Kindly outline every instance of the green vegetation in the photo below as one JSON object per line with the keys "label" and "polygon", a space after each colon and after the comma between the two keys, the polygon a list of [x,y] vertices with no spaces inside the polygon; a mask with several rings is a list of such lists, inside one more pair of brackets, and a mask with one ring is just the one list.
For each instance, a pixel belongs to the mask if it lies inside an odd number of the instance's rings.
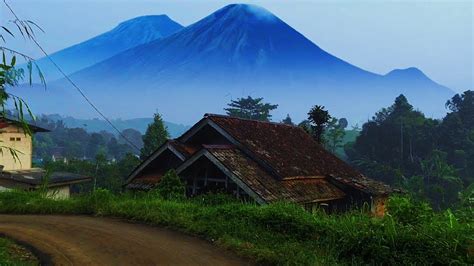
{"label": "green vegetation", "polygon": [[0,193],[0,213],[71,214],[87,214],[118,217],[155,225],[165,226],[201,236],[263,264],[297,265],[374,264],[436,264],[441,265],[474,263],[472,255],[474,229],[474,223],[472,215],[463,211],[435,213],[427,206],[406,198],[391,198],[389,205],[389,214],[382,218],[373,217],[362,211],[354,211],[350,213],[328,215],[322,212],[311,213],[296,205],[285,203],[280,203],[263,206],[239,202],[222,195],[208,195],[190,199],[165,200],[156,193],[128,194],[115,195],[105,190],[97,190],[96,192],[65,200],[55,200],[42,197],[39,193],[31,193],[17,191]]}
{"label": "green vegetation", "polygon": [[380,111],[368,122],[364,124],[361,132],[354,143],[345,144],[345,150],[349,161],[366,175],[372,178],[383,181],[395,187],[399,187],[409,192],[415,198],[429,201],[434,208],[438,210],[444,209],[458,205],[472,205],[474,199],[472,195],[474,178],[474,91],[467,91],[454,97],[445,104],[450,111],[442,120],[427,119],[424,114],[414,108],[403,95],[398,96],[393,105]]}
{"label": "green vegetation", "polygon": [[72,192],[88,192],[96,188],[100,188],[109,190],[115,193],[122,191],[122,186],[127,177],[134,168],[138,165],[140,161],[136,156],[129,153],[124,156],[121,160],[113,162],[107,160],[105,153],[98,153],[94,160],[71,160],[65,164],[63,161],[52,162],[54,161],[47,161],[43,167],[50,172],[68,172],[88,176],[93,178],[93,182],[75,185]]}
{"label": "green vegetation", "polygon": [[16,244],[12,241],[6,238],[0,237],[0,265],[8,266],[21,265],[38,265],[38,261],[31,252],[20,246]]}
{"label": "green vegetation", "polygon": [[223,108],[229,116],[255,120],[266,121],[270,121],[272,116],[270,112],[277,109],[278,105],[274,104],[267,103],[263,103],[263,98],[255,98],[255,99],[250,96],[246,98],[239,98],[236,100],[231,100],[231,103],[228,104],[228,108]]}
{"label": "green vegetation", "polygon": [[164,143],[170,138],[169,134],[161,116],[159,113],[155,113],[153,122],[149,124],[149,125],[143,138],[143,147],[141,148],[140,155],[142,159],[146,158],[156,150]]}
{"label": "green vegetation", "polygon": [[[98,133],[88,133],[84,128],[69,128],[60,120],[55,122],[48,119],[45,115],[36,120],[36,125],[52,130],[50,132],[34,134],[34,159],[45,161],[51,160],[53,154],[57,159],[66,158],[69,160],[74,159],[93,159],[99,153],[105,153],[108,160],[114,159],[119,160],[124,158],[127,153],[137,153],[124,139],[106,131],[102,131]],[[142,147],[143,145],[141,133],[132,129],[125,129],[121,133],[136,146]]]}

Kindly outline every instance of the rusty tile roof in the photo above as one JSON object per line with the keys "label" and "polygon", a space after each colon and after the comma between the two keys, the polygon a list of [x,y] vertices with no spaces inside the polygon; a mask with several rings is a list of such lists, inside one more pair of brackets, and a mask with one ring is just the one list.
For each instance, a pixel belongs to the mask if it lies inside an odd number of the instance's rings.
{"label": "rusty tile roof", "polygon": [[344,198],[345,194],[335,186],[331,184],[324,178],[304,178],[279,181],[265,171],[254,161],[244,154],[239,150],[235,148],[224,148],[220,147],[216,148],[207,147],[206,149],[224,165],[228,169],[241,180],[263,199],[267,202],[271,202],[279,200],[286,200],[298,203],[315,202]]}
{"label": "rusty tile roof", "polygon": [[191,145],[182,143],[176,140],[168,140],[169,144],[175,148],[176,150],[182,154],[187,158],[191,156],[195,153],[200,149],[200,147],[192,146]]}
{"label": "rusty tile roof", "polygon": [[269,164],[277,173],[281,178],[299,176],[322,176],[333,175],[351,178],[361,176],[361,174],[318,144],[304,131],[301,128],[284,124],[257,121],[217,115],[208,115],[209,119],[218,125],[259,158]]}

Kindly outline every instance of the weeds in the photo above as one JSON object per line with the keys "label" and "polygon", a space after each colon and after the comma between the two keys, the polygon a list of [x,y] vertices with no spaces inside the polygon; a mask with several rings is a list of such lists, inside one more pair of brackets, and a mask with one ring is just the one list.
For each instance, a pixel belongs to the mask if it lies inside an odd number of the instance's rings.
{"label": "weeds", "polygon": [[104,189],[93,193],[65,200],[52,200],[35,193],[17,191],[0,193],[0,212],[5,213],[72,214],[89,214],[119,217],[155,225],[165,226],[201,236],[220,245],[235,251],[262,264],[297,265],[372,264],[473,264],[473,258],[469,256],[469,248],[472,249],[474,233],[472,219],[465,219],[472,214],[464,214],[461,221],[457,213],[449,211],[438,213],[421,208],[410,199],[393,198],[390,202],[388,215],[383,218],[375,218],[365,212],[355,210],[349,213],[334,215],[328,215],[321,211],[310,213],[304,210],[299,206],[283,202],[264,206],[237,202],[222,195],[209,195],[190,200],[183,199],[165,200],[157,194],[130,194],[114,195]]}

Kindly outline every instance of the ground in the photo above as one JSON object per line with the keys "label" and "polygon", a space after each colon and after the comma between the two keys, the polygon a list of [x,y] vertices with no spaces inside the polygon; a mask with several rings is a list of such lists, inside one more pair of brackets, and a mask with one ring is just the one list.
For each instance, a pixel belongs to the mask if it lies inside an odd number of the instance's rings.
{"label": "ground", "polygon": [[161,228],[127,222],[118,219],[81,216],[52,216],[30,215],[0,215],[0,233],[29,244],[42,254],[55,265],[179,265],[237,265],[247,264],[249,263],[201,239]]}
{"label": "ground", "polygon": [[16,243],[10,239],[4,237],[0,237],[0,265],[38,265],[39,261],[31,251],[24,247]]}

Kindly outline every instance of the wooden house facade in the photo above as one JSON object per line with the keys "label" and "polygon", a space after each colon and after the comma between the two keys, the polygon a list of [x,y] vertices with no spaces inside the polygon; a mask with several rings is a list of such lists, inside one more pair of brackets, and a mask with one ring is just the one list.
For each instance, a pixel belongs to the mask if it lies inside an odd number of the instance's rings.
{"label": "wooden house facade", "polygon": [[167,142],[151,155],[131,173],[127,181],[126,188],[133,190],[150,190],[160,181],[161,176],[170,169],[175,169],[186,185],[186,192],[188,196],[209,192],[224,192],[262,204],[283,200],[299,203],[309,209],[316,206],[325,208],[331,211],[340,211],[355,205],[360,206],[367,202],[376,214],[383,214],[385,201],[391,190],[389,186],[366,177],[327,151],[313,140],[308,134],[298,127],[277,123],[257,121],[212,114],[208,114],[179,138]]}

